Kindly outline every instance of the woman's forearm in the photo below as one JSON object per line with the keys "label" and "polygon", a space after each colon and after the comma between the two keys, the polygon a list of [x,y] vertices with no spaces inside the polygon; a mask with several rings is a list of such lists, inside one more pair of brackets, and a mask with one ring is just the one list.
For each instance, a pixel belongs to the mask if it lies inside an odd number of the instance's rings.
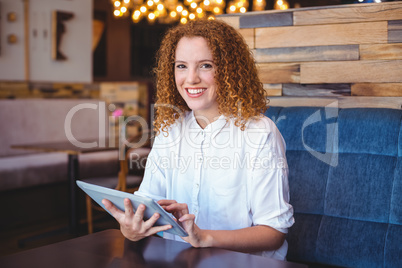
{"label": "woman's forearm", "polygon": [[215,247],[248,253],[263,251],[268,251],[275,250],[281,247],[286,235],[268,226],[259,225],[242,229],[234,230],[199,230],[202,240],[200,247]]}

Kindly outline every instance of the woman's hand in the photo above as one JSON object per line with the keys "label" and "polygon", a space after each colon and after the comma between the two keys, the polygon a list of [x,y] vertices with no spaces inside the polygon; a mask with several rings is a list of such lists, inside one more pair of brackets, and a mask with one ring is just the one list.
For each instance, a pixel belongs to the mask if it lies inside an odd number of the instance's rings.
{"label": "woman's hand", "polygon": [[133,208],[130,201],[127,197],[126,199],[124,199],[125,212],[122,211],[115,207],[109,200],[103,199],[102,202],[106,208],[113,216],[117,220],[120,225],[120,229],[123,235],[128,239],[132,241],[137,241],[144,238],[157,233],[161,231],[165,231],[173,227],[171,225],[157,226],[153,227],[157,220],[158,220],[160,216],[157,212],[149,219],[145,221],[143,220],[144,216],[144,212],[146,208],[144,204],[139,205],[135,213],[133,212]]}
{"label": "woman's hand", "polygon": [[260,225],[233,230],[208,230],[200,229],[195,223],[195,215],[189,213],[188,205],[183,203],[178,203],[174,200],[161,200],[157,202],[168,212],[172,213],[189,235],[188,237],[182,237],[182,239],[189,243],[194,247],[217,247],[237,251],[249,253],[270,250],[277,250],[283,243],[286,235],[268,226]]}
{"label": "woman's hand", "polygon": [[208,245],[207,237],[202,229],[199,228],[195,223],[195,214],[189,214],[188,206],[184,203],[178,203],[174,200],[159,200],[158,203],[160,205],[168,212],[172,213],[177,220],[182,226],[189,235],[188,237],[182,237],[182,239],[189,243],[194,247],[207,247],[211,245]]}

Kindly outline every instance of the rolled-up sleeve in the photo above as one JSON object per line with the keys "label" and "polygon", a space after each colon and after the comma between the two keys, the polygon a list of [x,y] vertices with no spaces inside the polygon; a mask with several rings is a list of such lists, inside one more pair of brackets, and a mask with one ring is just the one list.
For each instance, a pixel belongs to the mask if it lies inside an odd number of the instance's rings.
{"label": "rolled-up sleeve", "polygon": [[287,233],[288,228],[292,226],[294,222],[293,213],[293,208],[289,203],[288,169],[285,152],[286,150],[285,143],[280,133],[275,127],[273,131],[267,134],[263,143],[257,154],[252,173],[251,180],[249,180],[250,193],[252,193],[250,202],[253,225],[267,225],[283,233]]}

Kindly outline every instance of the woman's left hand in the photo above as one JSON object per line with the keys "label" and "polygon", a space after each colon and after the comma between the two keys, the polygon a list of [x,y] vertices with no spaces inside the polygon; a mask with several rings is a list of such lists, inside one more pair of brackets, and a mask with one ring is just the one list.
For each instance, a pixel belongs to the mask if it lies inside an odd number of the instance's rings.
{"label": "woman's left hand", "polygon": [[189,243],[194,247],[208,247],[206,240],[205,235],[203,235],[203,230],[198,227],[195,223],[195,214],[189,214],[188,204],[182,203],[178,203],[174,200],[159,200],[158,203],[160,205],[168,212],[173,214],[176,219],[180,222],[182,226],[188,234],[188,237],[182,237],[182,239]]}

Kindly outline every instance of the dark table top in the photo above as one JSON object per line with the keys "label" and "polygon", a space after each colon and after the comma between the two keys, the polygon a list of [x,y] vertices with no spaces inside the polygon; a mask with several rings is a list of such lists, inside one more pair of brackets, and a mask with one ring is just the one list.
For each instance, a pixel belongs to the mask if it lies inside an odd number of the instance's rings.
{"label": "dark table top", "polygon": [[299,264],[271,259],[258,256],[214,248],[207,248],[199,249],[191,247],[189,244],[181,242],[168,240],[157,237],[150,237],[137,242],[133,242],[124,238],[119,230],[115,229],[111,229],[93,234],[22,252],[4,257],[0,257],[0,267],[27,267],[31,268],[36,267],[44,268],[51,267],[123,267],[184,267],[215,268],[228,267],[232,268],[257,267],[299,268],[307,266]]}

